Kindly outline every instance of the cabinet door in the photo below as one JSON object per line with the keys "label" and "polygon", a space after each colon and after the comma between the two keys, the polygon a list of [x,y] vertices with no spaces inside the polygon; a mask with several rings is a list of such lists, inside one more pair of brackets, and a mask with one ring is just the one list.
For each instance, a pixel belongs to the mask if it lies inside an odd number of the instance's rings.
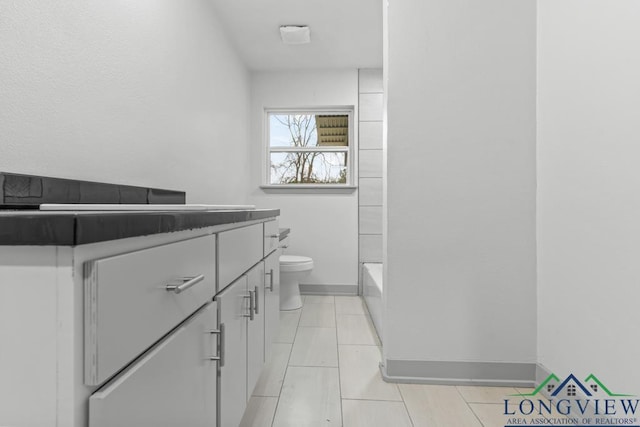
{"label": "cabinet door", "polygon": [[247,402],[247,317],[249,313],[249,301],[247,286],[247,277],[243,275],[214,298],[218,305],[220,329],[224,330],[221,342],[221,353],[222,359],[219,371],[219,426],[238,426],[242,418]]}
{"label": "cabinet door", "polygon": [[162,340],[125,371],[94,393],[89,400],[89,427],[140,427],[177,426],[210,427],[215,425],[216,415],[216,362],[209,359],[217,353],[216,343],[218,338],[209,332],[217,325],[216,305],[211,303],[199,311],[171,334]]}
{"label": "cabinet door", "polygon": [[265,291],[264,295],[265,307],[265,360],[269,362],[271,355],[271,351],[272,345],[278,335],[280,316],[280,282],[279,257],[282,249],[278,249],[265,259]]}
{"label": "cabinet door", "polygon": [[248,401],[259,378],[262,369],[264,365],[265,326],[264,271],[264,262],[260,262],[247,272],[248,286],[249,291],[253,292],[255,297],[255,307],[253,319],[249,318],[248,325],[248,336],[247,357],[248,361],[247,370],[247,401]]}

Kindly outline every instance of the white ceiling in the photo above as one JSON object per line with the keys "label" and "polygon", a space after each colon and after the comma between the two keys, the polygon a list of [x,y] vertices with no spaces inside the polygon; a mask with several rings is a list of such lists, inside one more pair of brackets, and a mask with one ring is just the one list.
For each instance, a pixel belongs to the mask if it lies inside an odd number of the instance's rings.
{"label": "white ceiling", "polygon": [[[382,68],[382,1],[378,0],[212,0],[220,18],[234,45],[250,69],[261,70],[343,68]],[[281,42],[279,30],[280,25],[309,25],[311,32],[311,43],[303,45],[285,45]]]}

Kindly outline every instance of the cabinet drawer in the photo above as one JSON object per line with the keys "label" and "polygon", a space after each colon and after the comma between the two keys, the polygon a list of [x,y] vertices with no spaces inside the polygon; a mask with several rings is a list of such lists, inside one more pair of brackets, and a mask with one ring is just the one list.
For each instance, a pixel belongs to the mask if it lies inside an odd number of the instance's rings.
{"label": "cabinet drawer", "polygon": [[255,224],[250,226],[222,232],[218,234],[219,282],[217,291],[221,291],[262,259],[263,255],[263,224]]}
{"label": "cabinet drawer", "polygon": [[217,321],[217,305],[213,303],[199,311],[195,316],[164,339],[125,371],[90,397],[89,404],[90,427],[164,427],[184,426],[195,427],[212,427],[216,425],[216,362],[209,358],[217,356],[216,337],[208,332],[215,328]]}
{"label": "cabinet drawer", "polygon": [[85,300],[85,384],[99,385],[125,366],[173,328],[213,297],[215,293],[215,236],[206,236],[125,254],[86,262],[84,266]]}
{"label": "cabinet drawer", "polygon": [[273,251],[278,248],[279,242],[279,222],[276,218],[276,220],[268,221],[264,223],[264,250],[263,255],[265,257]]}

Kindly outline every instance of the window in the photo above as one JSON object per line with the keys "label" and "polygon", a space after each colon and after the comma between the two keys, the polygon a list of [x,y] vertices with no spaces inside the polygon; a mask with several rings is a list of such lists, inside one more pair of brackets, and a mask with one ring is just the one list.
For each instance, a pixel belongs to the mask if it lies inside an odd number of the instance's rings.
{"label": "window", "polygon": [[576,396],[576,386],[572,384],[567,386],[567,396],[572,397]]}
{"label": "window", "polygon": [[350,187],[353,182],[353,152],[352,109],[333,109],[329,110],[266,110],[266,171],[265,182],[266,186],[291,187]]}

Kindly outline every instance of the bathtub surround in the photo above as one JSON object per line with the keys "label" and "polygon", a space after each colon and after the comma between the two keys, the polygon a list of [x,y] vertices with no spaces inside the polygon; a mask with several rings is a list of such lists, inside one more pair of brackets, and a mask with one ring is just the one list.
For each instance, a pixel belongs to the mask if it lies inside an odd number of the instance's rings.
{"label": "bathtub surround", "polygon": [[383,324],[382,320],[383,316],[383,267],[381,263],[363,263],[361,273],[362,294],[377,333],[380,338],[383,334]]}
{"label": "bathtub surround", "polygon": [[384,371],[387,378],[456,380],[447,368],[453,364],[466,374],[466,379],[498,384],[526,381],[533,383],[536,361],[536,258],[535,239],[536,1],[487,0],[479,3],[460,0],[405,0],[389,3],[387,12],[388,38],[385,69],[387,84],[386,206],[387,232],[385,268]]}
{"label": "bathtub surround", "polygon": [[359,142],[358,148],[359,176],[359,189],[358,211],[359,237],[360,287],[362,293],[363,285],[362,263],[382,263],[383,248],[382,243],[382,145],[383,92],[382,69],[359,69],[359,76]]}

